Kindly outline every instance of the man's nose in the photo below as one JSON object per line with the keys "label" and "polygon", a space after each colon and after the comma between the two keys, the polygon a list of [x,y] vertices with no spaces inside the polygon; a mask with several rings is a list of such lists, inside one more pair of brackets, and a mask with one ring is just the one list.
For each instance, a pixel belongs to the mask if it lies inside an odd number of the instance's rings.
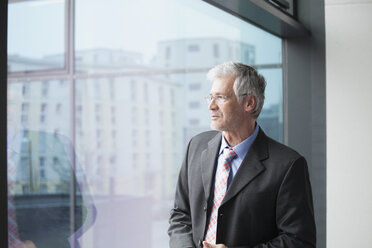
{"label": "man's nose", "polygon": [[209,111],[210,110],[214,110],[218,109],[218,105],[216,103],[214,98],[212,98],[208,106]]}

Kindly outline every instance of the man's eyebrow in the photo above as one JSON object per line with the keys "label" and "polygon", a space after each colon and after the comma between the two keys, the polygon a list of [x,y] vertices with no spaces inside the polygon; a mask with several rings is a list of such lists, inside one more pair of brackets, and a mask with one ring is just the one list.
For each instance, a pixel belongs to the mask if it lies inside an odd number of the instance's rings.
{"label": "man's eyebrow", "polygon": [[215,92],[210,92],[209,95],[226,95],[229,93],[225,92],[227,93]]}

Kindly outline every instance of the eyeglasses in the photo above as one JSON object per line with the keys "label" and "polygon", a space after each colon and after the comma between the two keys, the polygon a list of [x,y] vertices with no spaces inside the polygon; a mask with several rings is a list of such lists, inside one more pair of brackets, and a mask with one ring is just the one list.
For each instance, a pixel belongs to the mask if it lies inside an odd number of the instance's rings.
{"label": "eyeglasses", "polygon": [[232,97],[233,96],[218,95],[212,96],[214,95],[210,95],[205,97],[206,100],[208,105],[212,102],[213,99],[217,104],[225,103],[226,102],[228,98]]}
{"label": "eyeglasses", "polygon": [[[208,105],[212,102],[213,99],[217,104],[221,104],[226,102],[228,98],[230,98],[233,96],[218,95],[212,96],[214,95],[209,95],[203,98],[207,99],[206,100]],[[249,94],[242,94],[239,96],[246,96]]]}

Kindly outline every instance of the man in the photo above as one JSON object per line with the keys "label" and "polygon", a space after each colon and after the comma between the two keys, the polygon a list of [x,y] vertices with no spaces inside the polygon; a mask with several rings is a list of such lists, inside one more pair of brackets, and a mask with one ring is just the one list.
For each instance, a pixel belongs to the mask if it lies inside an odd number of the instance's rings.
{"label": "man", "polygon": [[214,248],[236,247],[273,248],[298,248],[315,247],[316,237],[311,189],[306,161],[303,157],[293,150],[267,137],[256,122],[264,102],[265,79],[252,67],[239,63],[227,62],[208,71],[208,78],[213,82],[210,94],[207,99],[211,113],[211,129],[219,130],[202,133],[192,138],[187,149],[185,159],[181,168],[176,191],[174,207],[171,212],[169,229],[170,247],[175,248],[195,247]]}

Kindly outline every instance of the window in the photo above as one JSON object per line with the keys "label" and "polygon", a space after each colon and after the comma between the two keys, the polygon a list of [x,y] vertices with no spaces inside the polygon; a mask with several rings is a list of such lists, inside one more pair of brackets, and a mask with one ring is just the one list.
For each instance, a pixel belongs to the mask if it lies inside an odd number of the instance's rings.
{"label": "window", "polygon": [[189,124],[192,126],[196,126],[200,124],[200,123],[199,119],[196,119],[194,118],[189,120]]}
{"label": "window", "polygon": [[59,114],[57,115],[61,114],[62,106],[62,104],[61,103],[57,103],[56,108],[56,114]]}
{"label": "window", "polygon": [[28,121],[29,105],[28,103],[22,103],[21,121],[22,124],[26,124]]}
{"label": "window", "polygon": [[215,58],[219,58],[219,45],[218,44],[214,44],[213,47],[213,55]]}
{"label": "window", "polygon": [[48,192],[47,187],[48,189],[47,185],[43,184],[41,184],[40,187],[40,193],[44,193],[44,194]]}
{"label": "window", "polygon": [[199,83],[193,83],[189,85],[189,90],[192,91],[200,90],[201,88],[201,84]]}
{"label": "window", "polygon": [[28,157],[23,157],[21,158],[20,169],[20,173],[21,177],[19,178],[23,181],[26,181],[28,178],[29,167],[28,164],[29,166],[29,161]]}
{"label": "window", "polygon": [[39,173],[40,179],[46,179],[45,168],[45,159],[44,157],[40,157],[39,160]]}
{"label": "window", "polygon": [[197,44],[192,44],[188,46],[188,51],[191,52],[198,52],[199,50],[199,45]]}
{"label": "window", "polygon": [[43,81],[42,84],[42,90],[41,94],[44,98],[45,97],[48,95],[49,83],[48,81]]}
{"label": "window", "polygon": [[158,89],[159,103],[160,104],[162,105],[164,102],[164,94],[163,87],[160,86]]}
{"label": "window", "polygon": [[28,83],[27,82],[23,84],[22,89],[22,93],[24,97],[28,97],[30,93],[30,88]]}
{"label": "window", "polygon": [[[46,150],[46,134],[44,133],[40,133],[38,137],[38,142],[39,152],[45,152]],[[28,142],[31,142],[29,139]]]}
{"label": "window", "polygon": [[47,105],[48,104],[44,103],[42,104],[41,104],[40,119],[40,123],[44,123],[46,122],[47,112],[46,114],[47,110]]}
{"label": "window", "polygon": [[198,101],[194,101],[189,103],[189,108],[191,109],[195,109],[200,107],[200,102]]}
{"label": "window", "polygon": [[[63,70],[65,63],[65,32],[65,0],[60,0],[56,1],[50,0],[37,0],[35,1],[25,1],[9,4],[8,13],[8,69],[10,73],[15,72],[51,70]],[[52,21],[44,21],[46,20],[54,20]]]}
{"label": "window", "polygon": [[136,82],[135,80],[131,80],[130,84],[131,88],[131,97],[132,101],[136,101],[137,97],[136,96],[137,93],[136,88]]}
{"label": "window", "polygon": [[115,80],[111,78],[109,81],[109,82],[110,98],[114,99],[115,97]]}
{"label": "window", "polygon": [[[8,125],[28,132],[27,138],[20,143],[11,142],[14,146],[22,145],[24,160],[17,161],[18,178],[25,178],[16,183],[17,197],[26,205],[41,212],[58,209],[59,226],[47,233],[56,234],[47,239],[44,230],[32,228],[38,224],[42,226],[53,226],[53,219],[44,218],[36,222],[31,208],[20,207],[18,211],[24,211],[20,217],[30,216],[18,226],[27,239],[44,242],[41,247],[68,247],[67,242],[76,242],[81,248],[100,247],[123,247],[123,239],[128,247],[145,247],[160,248],[169,246],[166,228],[174,194],[176,180],[186,147],[190,138],[200,132],[209,130],[210,116],[208,108],[203,99],[209,92],[209,86],[205,79],[207,70],[216,64],[231,60],[254,64],[267,79],[266,103],[258,122],[270,136],[278,140],[282,139],[282,68],[281,53],[282,45],[280,39],[210,5],[204,1],[192,0],[123,1],[71,0],[38,0],[34,1],[16,1],[9,3],[9,64],[8,90],[13,93],[7,101],[14,105],[14,111],[9,111]],[[70,227],[82,228],[81,237],[72,236]],[[70,23],[73,28],[67,27],[63,23]],[[127,222],[136,224],[122,225]],[[54,135],[55,129],[60,134]],[[73,51],[65,50],[71,47]]]}
{"label": "window", "polygon": [[170,59],[171,53],[171,49],[168,45],[165,49],[165,59]]}

